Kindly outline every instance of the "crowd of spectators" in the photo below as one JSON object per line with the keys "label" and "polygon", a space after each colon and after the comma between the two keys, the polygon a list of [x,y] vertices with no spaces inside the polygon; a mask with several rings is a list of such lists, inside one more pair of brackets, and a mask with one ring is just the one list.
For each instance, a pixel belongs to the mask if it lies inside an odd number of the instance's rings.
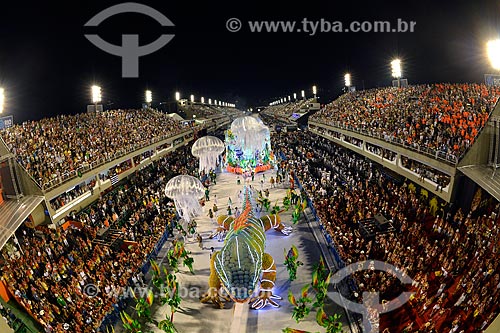
{"label": "crowd of spectators", "polygon": [[55,211],[59,209],[68,203],[77,198],[86,192],[90,191],[91,193],[96,185],[95,179],[93,179],[87,183],[83,182],[72,189],[58,196],[50,201],[51,206]]}
{"label": "crowd of spectators", "polygon": [[[443,332],[447,333],[472,332],[483,329],[499,314],[500,280],[500,267],[497,259],[500,243],[497,212],[499,205],[465,214],[460,209],[453,213],[447,206],[435,207],[433,212],[428,200],[418,194],[418,188],[405,183],[396,183],[371,161],[309,132],[295,132],[273,136],[273,146],[284,153],[288,162],[288,169],[294,171],[312,201],[320,221],[331,236],[332,244],[345,264],[368,260],[381,260],[400,268],[403,273],[413,278],[415,283],[410,289],[416,293],[411,302],[411,315],[399,317],[397,313],[391,313],[390,320],[381,323],[386,332]],[[380,299],[383,304],[399,295],[406,288],[393,276],[384,272],[367,270],[355,274],[356,286],[351,296],[357,303],[362,303],[362,292],[380,292]],[[359,231],[358,220],[374,217],[378,212],[390,220],[395,228],[396,232],[365,239]]]}
{"label": "crowd of spectators", "polygon": [[450,176],[431,167],[425,164],[411,159],[401,155],[401,162],[403,167],[414,172],[419,176],[419,180],[423,181],[426,179],[430,180],[436,184],[436,190],[441,190],[449,184],[451,179]]}
{"label": "crowd of spectators", "polygon": [[329,125],[363,132],[368,135],[377,137],[404,145],[416,150],[427,150],[432,154],[439,152],[445,156],[451,156],[455,162],[474,142],[478,134],[485,125],[500,95],[500,88],[496,86],[487,86],[483,84],[454,84],[443,83],[427,85],[416,85],[403,88],[391,87],[372,89],[347,93],[341,96],[312,116],[310,120]]}
{"label": "crowd of spectators", "polygon": [[304,100],[299,100],[291,102],[287,102],[280,104],[269,106],[262,111],[262,114],[266,116],[271,117],[275,119],[279,119],[283,121],[288,122],[293,113],[297,113],[302,109],[306,108],[307,105],[314,101],[314,99],[302,99]]}
{"label": "crowd of spectators", "polygon": [[398,154],[388,149],[387,149],[365,142],[367,150],[374,154],[381,156],[384,159],[391,161],[395,161],[397,155]]}
{"label": "crowd of spectators", "polygon": [[183,112],[187,114],[192,114],[196,115],[196,118],[205,119],[213,119],[224,116],[233,116],[239,113],[241,114],[241,111],[236,108],[219,106],[204,104],[196,104],[192,105],[188,105],[180,108]]}
{"label": "crowd of spectators", "polygon": [[[197,168],[196,161],[189,153],[189,148],[183,148],[183,151],[172,153],[139,171],[130,178],[124,186],[103,196],[84,213],[67,218],[81,223],[81,228],[71,227],[67,229],[59,228],[54,231],[47,228],[31,229],[24,226],[16,232],[23,255],[12,255],[2,250],[2,277],[20,304],[40,323],[45,327],[45,331],[54,333],[73,332],[77,333],[96,332],[104,318],[111,311],[119,296],[130,281],[137,281],[136,275],[159,240],[175,218],[175,211],[169,208],[169,200],[164,195],[163,189],[166,181],[176,174],[191,173]],[[118,248],[102,245],[94,242],[100,229],[109,227],[120,230],[123,239],[135,242],[133,246]],[[88,289],[89,285],[95,285],[98,289]]]}
{"label": "crowd of spectators", "polygon": [[10,150],[14,153],[18,160],[39,185],[46,188],[78,175],[77,168],[87,169],[159,140],[164,137],[168,137],[184,131],[186,125],[174,120],[163,113],[153,110],[112,110],[103,112],[90,112],[73,115],[61,115],[36,121],[25,122],[2,131],[1,135]]}

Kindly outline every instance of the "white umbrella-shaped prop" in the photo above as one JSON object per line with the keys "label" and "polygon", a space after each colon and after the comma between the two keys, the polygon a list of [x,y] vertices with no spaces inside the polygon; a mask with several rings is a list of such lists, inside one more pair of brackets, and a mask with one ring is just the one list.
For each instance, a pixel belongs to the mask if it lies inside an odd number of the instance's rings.
{"label": "white umbrella-shaped prop", "polygon": [[192,217],[200,216],[202,213],[202,208],[199,202],[199,200],[203,197],[205,189],[200,180],[192,176],[184,175],[180,175],[170,179],[165,188],[165,195],[173,200],[178,214],[183,219],[188,223]]}
{"label": "white umbrella-shaped prop", "polygon": [[217,160],[218,156],[224,152],[225,148],[223,141],[216,137],[212,136],[205,136],[200,138],[193,144],[192,149],[192,153],[195,157],[199,158],[199,168],[200,174],[204,169],[207,174],[210,169],[216,169]]}

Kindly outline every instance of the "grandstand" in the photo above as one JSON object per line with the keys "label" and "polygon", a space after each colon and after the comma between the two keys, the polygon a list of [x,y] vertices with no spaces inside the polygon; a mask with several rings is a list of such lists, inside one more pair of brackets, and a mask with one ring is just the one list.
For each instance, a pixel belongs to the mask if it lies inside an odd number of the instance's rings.
{"label": "grandstand", "polygon": [[[484,153],[485,142],[491,138],[492,131],[482,129],[492,127],[492,117],[498,114],[496,107],[500,91],[497,87],[474,84],[435,84],[429,85],[411,86],[407,88],[382,88],[344,94],[311,117],[309,124],[310,130],[336,142],[376,161],[388,168],[420,184],[429,191],[449,202],[453,200],[458,188],[461,173],[456,173],[459,168],[468,172],[470,163],[488,164],[488,147]],[[478,157],[478,150],[482,151]]]}
{"label": "grandstand", "polygon": [[[77,213],[109,192],[126,183],[128,178],[152,163],[158,163],[208,131],[212,132],[228,123],[239,111],[235,109],[212,107],[212,113],[209,118],[210,122],[186,120],[174,114],[165,114],[151,109],[111,110],[103,112],[89,112],[71,116],[61,116],[23,123],[2,131],[0,143],[0,175],[1,179],[0,224],[1,228],[0,247],[9,250],[3,254],[16,258],[23,258],[22,245],[17,252],[15,244],[23,244],[23,240],[16,237],[16,231],[36,230],[37,235],[50,234],[50,230],[87,230],[85,225],[93,225],[89,220],[82,225],[83,217],[76,217]],[[16,284],[10,276],[4,276],[0,286],[0,291],[5,301],[14,297],[24,310],[34,318],[37,325],[46,326],[48,318],[34,312],[34,304],[23,301],[24,297],[13,289]],[[119,249],[127,237],[120,229],[106,227],[93,235],[95,245]],[[80,231],[76,231],[74,237],[86,237],[87,231],[80,235]],[[9,265],[2,261],[4,272],[9,270]],[[94,322],[92,327],[96,328],[102,323]],[[104,224],[113,226],[114,219]],[[152,239],[150,244],[157,244]],[[146,253],[152,249],[146,248]]]}
{"label": "grandstand", "polygon": [[[309,207],[304,214],[321,248],[332,253],[326,263],[333,272],[353,262],[374,258],[391,262],[415,276],[418,297],[394,314],[394,323],[382,318],[381,327],[393,332],[428,326],[445,333],[457,326],[467,333],[484,330],[499,312],[498,303],[484,293],[498,285],[498,244],[496,224],[499,218],[500,176],[496,171],[500,157],[500,107],[497,103],[500,91],[497,87],[474,84],[434,84],[396,88],[392,87],[349,92],[319,109],[315,98],[266,107],[260,115],[271,126],[289,126],[299,113],[308,123],[308,127],[295,133],[272,132],[272,141],[281,160],[279,171],[296,182]],[[162,194],[165,181],[178,173],[200,176],[188,145],[201,136],[222,131],[242,112],[235,108],[188,102],[178,106],[178,114],[167,114],[151,109],[112,110],[60,116],[19,124],[0,132],[1,238],[3,275],[0,290],[3,299],[15,301],[36,327],[54,332],[91,332],[116,323],[116,311],[127,307],[118,296],[131,279],[138,281],[149,271],[148,259],[160,251],[168,236],[166,228],[175,219],[171,204]],[[359,302],[362,292],[376,289],[380,278],[383,283],[385,301],[404,289],[388,276],[371,274],[357,274],[344,286],[352,301]],[[80,289],[90,281],[102,283],[103,292],[98,297],[86,298]],[[350,332],[359,332],[359,316],[346,311]],[[473,253],[476,262],[468,268],[465,258]],[[446,249],[440,255],[438,241]],[[437,294],[426,303],[425,296]],[[498,287],[492,294],[498,296]]]}
{"label": "grandstand", "polygon": [[314,97],[308,99],[304,99],[291,102],[286,102],[282,104],[272,105],[265,108],[261,113],[265,117],[271,120],[271,121],[279,123],[282,126],[288,126],[292,125],[297,126],[298,123],[302,123],[307,124],[308,116],[311,113],[313,113],[319,109],[319,104]]}

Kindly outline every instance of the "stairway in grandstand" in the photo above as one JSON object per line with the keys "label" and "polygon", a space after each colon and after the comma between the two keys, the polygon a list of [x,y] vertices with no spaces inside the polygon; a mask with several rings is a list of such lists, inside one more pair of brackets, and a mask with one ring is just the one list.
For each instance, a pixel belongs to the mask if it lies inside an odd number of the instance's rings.
{"label": "stairway in grandstand", "polygon": [[124,239],[124,234],[121,230],[117,229],[107,228],[101,228],[97,233],[96,238],[92,241],[94,244],[113,248],[114,249],[118,249],[123,243]]}

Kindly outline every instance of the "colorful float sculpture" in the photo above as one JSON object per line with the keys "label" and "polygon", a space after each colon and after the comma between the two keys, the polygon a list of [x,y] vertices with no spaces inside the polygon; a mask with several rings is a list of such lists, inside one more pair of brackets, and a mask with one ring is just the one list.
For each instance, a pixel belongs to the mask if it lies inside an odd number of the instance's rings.
{"label": "colorful float sculpture", "polygon": [[[265,231],[273,229],[287,236],[293,229],[281,223],[279,215],[270,215],[259,218],[254,217],[252,206],[252,194],[246,186],[243,191],[245,196],[242,214],[236,219],[226,216],[218,216],[218,222],[219,226],[216,231],[211,237],[227,232],[222,249],[214,253],[211,258],[209,284],[209,290],[200,301],[204,303],[211,302],[223,308],[223,300],[231,299],[235,302],[242,303],[251,302],[251,308],[258,309],[271,305],[278,308],[277,300],[283,299],[279,296],[274,295],[272,291],[275,284],[276,274],[276,266],[271,255],[264,252],[266,240]],[[260,288],[258,296],[253,298],[254,291],[260,282]],[[227,293],[228,297],[221,295],[221,287]]]}
{"label": "colorful float sculpture", "polygon": [[240,173],[255,171],[255,173],[268,170],[274,162],[274,156],[271,148],[270,133],[269,128],[266,126],[256,117],[246,116],[235,119],[232,123],[230,129],[226,131],[225,137],[226,153],[226,167],[229,172]]}

